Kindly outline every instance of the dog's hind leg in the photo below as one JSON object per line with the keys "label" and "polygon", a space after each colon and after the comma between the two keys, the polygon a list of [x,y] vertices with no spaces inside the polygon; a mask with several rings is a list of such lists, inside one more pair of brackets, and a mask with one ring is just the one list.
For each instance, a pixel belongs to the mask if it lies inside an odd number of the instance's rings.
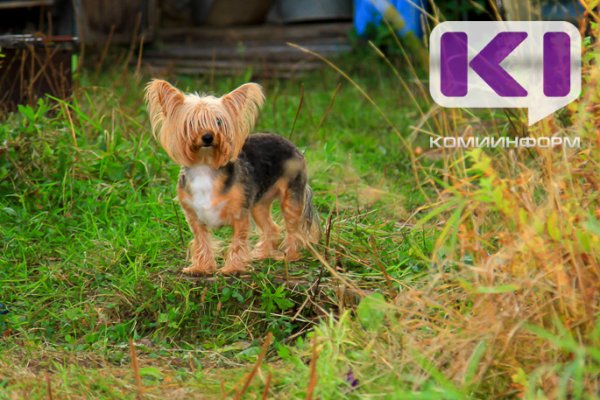
{"label": "dog's hind leg", "polygon": [[233,238],[227,254],[224,267],[219,271],[224,274],[236,274],[244,272],[247,264],[250,260],[250,257],[248,247],[248,239],[250,222],[247,213],[243,213],[243,215],[232,221],[233,231]]}
{"label": "dog's hind leg", "polygon": [[276,226],[271,217],[271,206],[272,200],[259,203],[254,206],[251,211],[253,219],[260,231],[260,239],[256,246],[252,252],[252,258],[255,259],[276,258],[279,256],[276,252],[277,247],[280,236],[279,228]]}
{"label": "dog's hind leg", "polygon": [[291,261],[299,260],[300,256],[299,251],[302,246],[302,226],[305,196],[306,182],[306,175],[302,171],[296,178],[290,181],[280,197],[281,203],[281,208],[285,223],[286,231],[286,237],[283,246],[284,256],[286,260]]}

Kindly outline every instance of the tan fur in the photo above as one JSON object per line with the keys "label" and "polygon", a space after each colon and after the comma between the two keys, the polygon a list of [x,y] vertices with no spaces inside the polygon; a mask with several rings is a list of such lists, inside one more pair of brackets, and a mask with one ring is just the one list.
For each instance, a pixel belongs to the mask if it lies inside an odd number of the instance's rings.
{"label": "tan fur", "polygon": [[233,147],[231,159],[236,159],[248,135],[254,126],[260,109],[264,103],[265,98],[261,87],[254,83],[248,83],[243,85],[221,98],[223,104],[230,113],[236,134],[232,143]]}
{"label": "tan fur", "polygon": [[232,221],[233,231],[233,235],[232,242],[227,255],[224,267],[220,270],[224,274],[235,274],[244,272],[247,264],[250,260],[250,257],[248,247],[249,219],[248,215],[243,215],[242,217]]}
{"label": "tan fur", "polygon": [[[252,215],[254,220],[261,231],[261,239],[257,245],[257,249],[253,252],[253,256],[258,259],[263,258],[281,258],[282,251],[276,251],[276,243],[275,238],[279,239],[279,231],[276,225],[272,221],[270,213],[270,209],[272,202],[275,198],[279,199],[286,229],[286,237],[282,247],[284,258],[289,261],[294,261],[300,258],[299,250],[302,244],[304,236],[309,235],[308,241],[313,242],[318,241],[318,234],[315,236],[306,232],[302,232],[301,227],[302,216],[305,203],[294,201],[288,190],[288,176],[293,176],[293,173],[289,174],[284,173],[284,176],[277,181],[273,186],[271,190],[264,195],[263,200],[252,209]],[[286,165],[286,171],[289,173],[295,168],[300,168],[300,163],[293,162]]]}
{"label": "tan fur", "polygon": [[[184,94],[164,80],[154,79],[146,87],[146,97],[153,133],[171,158],[180,165],[189,166],[199,163],[204,163],[216,168],[236,159],[258,116],[258,113],[264,102],[264,97],[261,87],[254,83],[248,83],[219,98],[212,96],[201,96],[197,94]],[[197,154],[201,136],[208,132],[214,133],[215,139],[215,147]]]}
{"label": "tan fur", "polygon": [[303,160],[301,161],[296,159],[286,161],[284,168],[283,177],[291,179],[295,176],[302,170],[306,168],[305,161]]}
{"label": "tan fur", "polygon": [[198,221],[194,210],[190,208],[184,200],[189,196],[184,189],[178,187],[178,197],[188,223],[194,235],[194,239],[190,242],[190,251],[191,265],[182,271],[190,274],[213,274],[216,270],[216,263],[212,251],[212,247],[210,241],[210,237],[207,228]]}
{"label": "tan fur", "polygon": [[244,188],[240,185],[234,185],[228,192],[228,193],[215,198],[215,204],[226,199],[226,206],[222,209],[221,213],[221,217],[227,224],[231,224],[235,221],[243,217],[244,213],[247,214],[244,210],[243,205],[245,201],[245,193]]}
{"label": "tan fur", "polygon": [[261,234],[260,239],[252,253],[252,258],[255,259],[276,258],[280,258],[281,254],[276,252],[280,235],[279,228],[276,226],[271,217],[271,207],[273,198],[269,198],[254,206],[251,211],[252,217],[260,231]]}
{"label": "tan fur", "polygon": [[282,214],[283,214],[286,228],[286,237],[284,241],[283,248],[286,260],[293,261],[300,259],[299,249],[301,248],[302,240],[301,224],[303,209],[303,204],[296,203],[288,191],[285,191],[280,198]]}

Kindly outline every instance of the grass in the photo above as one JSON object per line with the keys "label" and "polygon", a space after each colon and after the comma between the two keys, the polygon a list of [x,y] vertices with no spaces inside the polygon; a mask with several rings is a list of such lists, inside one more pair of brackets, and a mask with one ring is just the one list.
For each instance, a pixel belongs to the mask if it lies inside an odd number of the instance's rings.
{"label": "grass", "polygon": [[[330,70],[288,81],[263,81],[268,100],[256,130],[274,131],[293,140],[305,153],[325,236],[316,251],[289,265],[272,261],[254,263],[250,277],[194,279],[181,275],[190,234],[173,197],[178,170],[152,139],[142,99],[142,86],[147,79],[114,67],[98,74],[82,71],[71,103],[42,101],[34,107],[23,107],[0,124],[0,300],[8,312],[0,316],[0,398],[155,398],[226,397],[325,398],[596,398],[600,388],[600,291],[598,139],[598,50],[587,44],[582,98],[554,117],[527,130],[523,114],[464,110],[436,110],[420,97],[415,75],[395,74],[375,53],[362,64],[351,58],[338,64],[353,79],[352,83]],[[474,132],[493,135],[580,135],[582,149],[471,150],[442,153],[416,150],[427,147],[428,136]],[[214,78],[169,77],[183,89],[225,93],[250,77]],[[216,233],[226,243],[231,231],[225,228]],[[381,113],[356,88],[364,89]],[[414,102],[403,87],[417,96]]]}
{"label": "grass", "polygon": [[[175,363],[202,370],[243,365],[254,360],[264,334],[273,331],[277,347],[294,342],[294,337],[302,337],[321,317],[342,307],[337,293],[341,288],[313,256],[288,266],[272,261],[256,263],[251,278],[190,279],[178,273],[186,262],[186,246],[191,236],[173,195],[178,169],[151,138],[142,95],[143,82],[113,70],[98,76],[83,72],[71,103],[41,101],[34,107],[24,106],[0,125],[2,147],[0,224],[2,249],[0,276],[3,303],[10,311],[1,320],[3,332],[0,388],[7,386],[13,391],[41,389],[39,396],[46,397],[43,380],[34,384],[18,374],[50,370],[53,377],[68,376],[55,390],[63,390],[63,396],[86,396],[70,383],[80,377],[104,379],[102,372],[89,373],[90,366],[111,365],[105,385],[120,394],[132,382],[116,377],[118,368],[129,370],[129,338],[143,344],[138,350],[145,366],[159,369]],[[409,255],[411,232],[398,226],[410,210],[422,202],[422,195],[411,183],[411,169],[398,140],[354,89],[329,72],[289,82],[263,81],[269,99],[256,130],[274,131],[291,138],[306,153],[317,208],[328,225],[328,257],[337,270],[359,280],[357,289],[374,290],[385,281],[375,263],[383,263],[392,277],[414,276],[427,267],[423,261]],[[213,83],[176,76],[173,80],[182,88],[223,93],[243,82],[245,77],[216,79]],[[394,113],[397,126],[409,126],[413,111],[400,94],[385,99],[389,113],[400,107],[404,112]],[[386,91],[385,82],[365,78],[365,83],[374,93]],[[193,384],[203,378],[172,370]],[[225,227],[216,234],[225,241],[231,232]],[[294,125],[303,84],[302,106]]]}

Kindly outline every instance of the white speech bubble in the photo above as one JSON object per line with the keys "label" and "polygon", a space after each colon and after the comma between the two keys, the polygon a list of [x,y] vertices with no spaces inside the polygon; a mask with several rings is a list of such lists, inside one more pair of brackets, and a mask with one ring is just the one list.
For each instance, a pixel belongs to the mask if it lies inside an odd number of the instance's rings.
{"label": "white speech bubble", "polygon": [[[500,22],[482,21],[452,21],[438,24],[430,34],[430,92],[434,101],[444,107],[454,108],[458,107],[475,108],[528,108],[528,122],[530,126],[578,98],[581,90],[581,35],[575,26],[565,21],[504,21]],[[520,97],[503,97],[496,93],[485,80],[469,66],[467,74],[467,94],[461,97],[443,95],[441,88],[441,70],[440,66],[441,46],[441,36],[447,32],[464,32],[467,36],[468,61],[470,61],[501,32],[526,32],[527,36],[499,65],[527,91],[527,95]],[[543,73],[544,53],[544,34],[562,32],[568,35],[570,40],[570,90],[566,95],[558,97],[545,96],[544,91]]]}

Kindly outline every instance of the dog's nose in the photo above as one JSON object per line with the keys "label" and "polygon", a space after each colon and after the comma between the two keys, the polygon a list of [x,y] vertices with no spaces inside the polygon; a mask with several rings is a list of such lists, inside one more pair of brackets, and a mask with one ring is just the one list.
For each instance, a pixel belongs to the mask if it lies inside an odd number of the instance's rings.
{"label": "dog's nose", "polygon": [[205,133],[202,137],[202,141],[204,145],[211,145],[213,141],[213,134],[211,133]]}

